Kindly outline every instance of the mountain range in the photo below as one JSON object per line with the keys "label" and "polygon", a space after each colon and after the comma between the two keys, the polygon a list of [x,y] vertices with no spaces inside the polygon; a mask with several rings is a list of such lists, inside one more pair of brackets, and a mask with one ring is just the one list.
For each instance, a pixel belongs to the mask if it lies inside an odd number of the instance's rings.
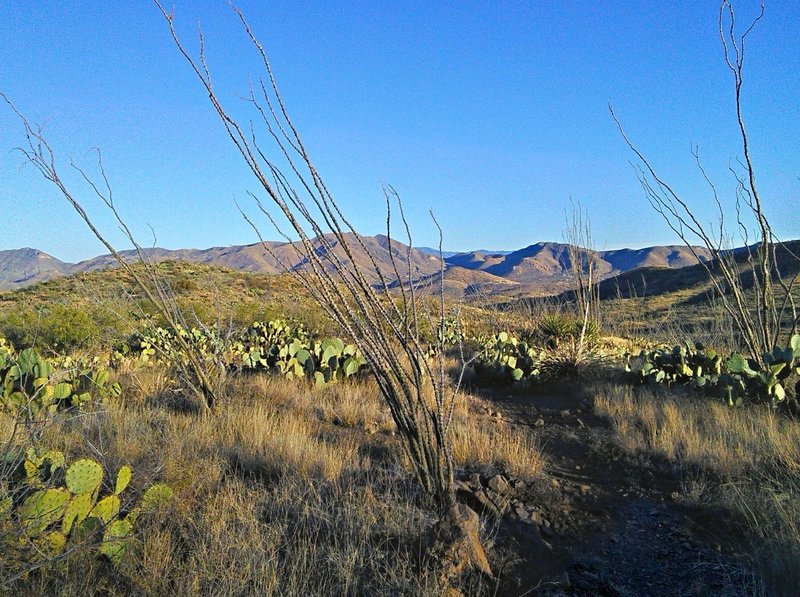
{"label": "mountain range", "polygon": [[[509,292],[541,294],[546,291],[558,291],[570,282],[570,246],[562,243],[540,242],[515,251],[505,252],[476,251],[459,253],[442,252],[443,264],[437,251],[425,248],[412,248],[382,235],[361,238],[363,249],[351,234],[352,258],[373,284],[380,281],[371,264],[367,251],[372,255],[389,283],[398,285],[395,266],[404,280],[410,271],[413,280],[429,283],[435,289],[442,283],[449,294],[465,294]],[[147,258],[156,261],[177,260],[226,267],[234,270],[272,274],[287,270],[301,269],[308,266],[294,244],[286,242],[268,242],[237,246],[171,250],[159,248],[144,248]],[[12,290],[55,278],[115,267],[116,263],[112,255],[103,255],[76,263],[67,263],[36,249],[0,250],[0,290]],[[676,269],[697,263],[691,250],[684,246],[655,246],[642,249],[624,249],[588,252],[598,279],[605,279],[643,267]],[[334,237],[327,237],[339,259],[350,261]],[[710,256],[707,249],[696,247],[695,251],[700,259],[708,260]],[[135,251],[121,251],[125,259],[136,260]],[[324,248],[317,242],[318,251],[325,252]]]}

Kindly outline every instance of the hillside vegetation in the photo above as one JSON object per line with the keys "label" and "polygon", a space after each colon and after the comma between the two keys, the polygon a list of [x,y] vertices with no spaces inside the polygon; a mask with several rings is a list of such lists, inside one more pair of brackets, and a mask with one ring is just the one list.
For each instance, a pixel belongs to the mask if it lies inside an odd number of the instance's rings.
{"label": "hillside vegetation", "polygon": [[[761,387],[728,364],[728,356],[689,351],[668,360],[650,352],[624,363],[655,341],[610,336],[595,324],[587,352],[575,354],[577,323],[567,303],[517,311],[476,304],[453,312],[448,334],[450,373],[456,376],[463,358],[468,366],[454,416],[452,437],[460,500],[477,510],[493,575],[466,570],[445,576],[431,547],[434,520],[400,447],[392,418],[362,363],[351,375],[334,375],[327,339],[338,333],[292,277],[243,273],[203,265],[165,262],[158,267],[197,326],[207,327],[191,340],[202,354],[225,358],[224,401],[204,415],[183,381],[163,325],[121,270],[106,270],[56,280],[1,295],[0,332],[15,345],[5,344],[4,393],[0,432],[4,456],[0,489],[8,498],[0,515],[2,589],[23,594],[420,594],[628,594],[705,591],[721,594],[791,594],[800,555],[797,501],[800,426],[767,388],[732,408],[715,389],[738,378],[750,388]],[[67,533],[62,511],[35,509],[33,499],[84,499],[76,485],[77,463],[100,471],[92,503],[112,504],[125,469],[131,473],[114,509],[80,512]],[[714,381],[693,368],[704,358],[732,378]],[[279,339],[264,327],[253,337],[254,320],[290,322]],[[782,383],[789,402],[795,395],[796,362]],[[13,373],[15,365],[37,368],[36,379]],[[346,350],[336,363],[345,372]]]}

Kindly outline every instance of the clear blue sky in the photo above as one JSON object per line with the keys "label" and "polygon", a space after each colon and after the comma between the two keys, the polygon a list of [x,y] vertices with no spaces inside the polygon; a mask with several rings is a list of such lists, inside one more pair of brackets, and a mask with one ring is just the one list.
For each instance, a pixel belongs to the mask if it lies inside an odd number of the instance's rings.
{"label": "clear blue sky", "polygon": [[[606,105],[612,102],[630,134],[664,175],[710,220],[709,197],[690,156],[690,146],[697,143],[709,170],[729,196],[732,186],[727,164],[742,153],[736,133],[731,78],[722,61],[715,2],[344,2],[242,1],[241,6],[270,53],[285,99],[322,174],[360,232],[373,235],[385,229],[381,181],[389,182],[401,192],[418,245],[433,245],[437,238],[426,212],[433,208],[444,228],[446,249],[515,249],[542,240],[561,240],[571,196],[588,207],[597,248],[638,247],[677,241],[645,200]],[[228,140],[198,82],[175,50],[160,13],[148,2],[6,0],[0,10],[0,87],[31,120],[41,123],[60,156],[91,165],[90,147],[101,147],[120,210],[146,245],[154,228],[159,245],[171,248],[242,244],[258,240],[233,207],[233,196],[246,203],[245,190],[258,188]],[[800,11],[795,0],[768,2],[766,16],[749,39],[744,106],[762,193],[778,233],[785,238],[800,238]],[[32,245],[67,261],[90,257],[103,251],[68,206],[11,149],[22,141],[20,124],[5,107],[0,108],[0,203],[4,209],[0,250]],[[224,0],[174,1],[175,19],[186,41],[195,46],[194,27],[201,21],[217,86],[240,113],[250,79],[259,75],[257,60]],[[116,241],[113,224],[90,194],[81,193],[87,208]],[[754,14],[755,1],[736,2],[741,24]],[[265,223],[265,236],[276,237]]]}

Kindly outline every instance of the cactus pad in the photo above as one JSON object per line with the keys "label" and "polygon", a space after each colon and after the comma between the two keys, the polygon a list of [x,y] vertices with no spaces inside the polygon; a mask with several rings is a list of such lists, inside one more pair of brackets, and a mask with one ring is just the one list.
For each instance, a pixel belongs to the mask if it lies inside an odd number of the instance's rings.
{"label": "cactus pad", "polygon": [[119,564],[122,560],[125,554],[127,546],[125,539],[130,535],[132,527],[131,523],[127,519],[123,520],[117,520],[112,523],[105,529],[103,537],[103,543],[98,550],[105,555],[115,564]]}
{"label": "cactus pad", "polygon": [[86,493],[75,496],[69,503],[64,513],[62,521],[62,531],[65,535],[69,533],[74,524],[78,524],[84,521],[88,516],[94,505],[94,500],[91,493]]}
{"label": "cactus pad", "polygon": [[129,466],[125,465],[119,469],[116,481],[114,493],[118,496],[127,487],[131,479],[132,472]]}
{"label": "cactus pad", "polygon": [[118,497],[112,494],[99,501],[91,511],[90,516],[97,518],[107,525],[119,512],[120,506],[120,501]]}
{"label": "cactus pad", "polygon": [[92,493],[99,487],[102,480],[103,472],[102,466],[94,460],[88,459],[82,459],[75,462],[67,469],[66,476],[66,484],[68,489],[74,494]]}
{"label": "cactus pad", "polygon": [[66,545],[66,536],[59,531],[53,531],[46,535],[41,542],[40,548],[44,554],[50,557],[54,557],[59,555],[63,552]]}
{"label": "cactus pad", "polygon": [[172,501],[174,494],[172,489],[166,484],[157,484],[150,487],[143,495],[140,504],[142,511],[153,511],[166,505]]}
{"label": "cactus pad", "polygon": [[71,495],[65,488],[39,490],[27,497],[18,510],[20,521],[27,532],[32,534],[40,532],[61,518]]}

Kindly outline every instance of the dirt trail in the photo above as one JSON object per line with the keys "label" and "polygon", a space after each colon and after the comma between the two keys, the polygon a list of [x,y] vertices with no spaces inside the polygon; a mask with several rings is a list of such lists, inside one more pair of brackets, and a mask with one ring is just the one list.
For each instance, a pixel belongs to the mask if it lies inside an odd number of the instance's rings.
{"label": "dirt trail", "polygon": [[525,501],[538,504],[549,527],[526,524],[507,516],[498,525],[495,544],[499,552],[513,544],[520,559],[507,565],[497,594],[507,595],[752,595],[752,577],[736,549],[735,535],[726,513],[683,503],[680,473],[672,468],[624,455],[615,445],[608,422],[594,414],[591,400],[567,392],[542,395],[504,390],[483,393],[493,409],[514,426],[529,427],[540,440],[540,446],[550,462],[547,481],[542,486],[529,488]]}

